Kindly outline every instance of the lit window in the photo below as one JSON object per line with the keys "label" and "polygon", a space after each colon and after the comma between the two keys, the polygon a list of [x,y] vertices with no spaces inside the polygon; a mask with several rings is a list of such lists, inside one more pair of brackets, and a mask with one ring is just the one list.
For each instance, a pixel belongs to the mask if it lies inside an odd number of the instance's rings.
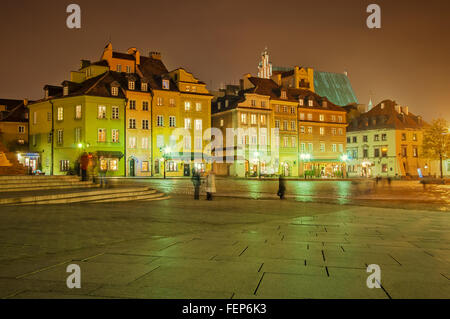
{"label": "lit window", "polygon": [[148,88],[147,83],[143,82],[145,83],[141,83],[141,91],[147,91]]}
{"label": "lit window", "polygon": [[202,129],[202,120],[200,119],[196,119],[195,122],[195,130],[197,130],[201,131]]}
{"label": "lit window", "polygon": [[337,131],[337,129],[335,128],[333,128],[331,129],[332,135],[336,135]]}
{"label": "lit window", "polygon": [[202,104],[199,102],[197,102],[196,105],[196,111],[201,111],[202,109]]}
{"label": "lit window", "polygon": [[75,129],[75,143],[77,143],[81,142],[81,129],[82,128],[78,127],[76,128]]}
{"label": "lit window", "polygon": [[256,114],[251,114],[251,124],[257,124],[257,118]]}
{"label": "lit window", "polygon": [[320,127],[320,135],[324,136],[323,135],[325,134],[325,128],[324,127]]}
{"label": "lit window", "polygon": [[143,137],[142,140],[142,149],[148,149],[149,144],[149,140],[148,137]]}
{"label": "lit window", "polygon": [[64,111],[63,107],[58,107],[57,112],[57,119],[58,121],[62,121],[64,117]]}
{"label": "lit window", "polygon": [[131,73],[131,67],[130,66],[126,66],[126,73]]}
{"label": "lit window", "polygon": [[149,171],[149,162],[147,161],[143,161],[142,164],[142,171],[147,172]]}
{"label": "lit window", "polygon": [[275,120],[275,128],[280,128],[280,120]]}
{"label": "lit window", "polygon": [[173,107],[175,106],[175,99],[171,98],[169,101],[169,105]]}
{"label": "lit window", "polygon": [[99,105],[98,108],[98,119],[105,119],[106,117],[106,106]]}
{"label": "lit window", "polygon": [[136,120],[131,118],[129,120],[129,129],[135,129],[136,127]]}
{"label": "lit window", "polygon": [[336,152],[337,150],[337,145],[336,144],[332,144],[332,152]]}
{"label": "lit window", "polygon": [[134,100],[130,100],[129,102],[129,106],[130,110],[136,110],[136,101]]}
{"label": "lit window", "polygon": [[142,129],[148,130],[149,128],[149,121],[147,119],[143,119],[145,120],[142,120]]}
{"label": "lit window", "polygon": [[163,127],[164,125],[164,117],[162,115],[158,115],[157,118],[157,126],[159,127]]}
{"label": "lit window", "polygon": [[116,159],[110,159],[109,162],[109,170],[113,171],[117,171],[118,169],[118,160]]}
{"label": "lit window", "polygon": [[69,160],[60,160],[60,170],[61,172],[65,172],[69,171],[70,167],[70,163]]}
{"label": "lit window", "polygon": [[320,150],[321,152],[325,152],[325,143],[320,143]]}
{"label": "lit window", "polygon": [[313,116],[310,112],[307,117],[310,122],[313,118]]}
{"label": "lit window", "polygon": [[98,142],[106,142],[106,129],[102,128],[99,128],[98,131]]}
{"label": "lit window", "polygon": [[302,106],[304,105],[304,103],[303,99],[300,99],[299,101],[299,105]]}
{"label": "lit window", "polygon": [[174,116],[170,116],[169,119],[169,126],[172,127],[176,127],[176,117]]}
{"label": "lit window", "polygon": [[305,128],[306,127],[302,126],[300,128],[300,133],[305,133]]}
{"label": "lit window", "polygon": [[149,102],[147,101],[143,101],[142,104],[142,110],[144,111],[148,111],[149,109]]}
{"label": "lit window", "polygon": [[117,64],[116,69],[117,72],[122,72],[122,66],[119,64]]}
{"label": "lit window", "polygon": [[291,121],[291,130],[296,130],[296,125],[295,121]]}
{"label": "lit window", "polygon": [[82,113],[82,107],[81,105],[77,105],[75,108],[75,118],[77,119],[81,119]]}
{"label": "lit window", "polygon": [[118,143],[119,141],[119,130],[117,129],[112,129],[111,134],[112,132],[112,142],[114,143]]}
{"label": "lit window", "polygon": [[286,91],[283,90],[281,93],[281,98],[286,99],[287,98],[287,94]]}
{"label": "lit window", "polygon": [[308,134],[313,134],[313,127],[309,126],[308,129]]}
{"label": "lit window", "polygon": [[263,125],[267,124],[266,123],[266,115],[261,115],[260,118],[262,126]]}
{"label": "lit window", "polygon": [[191,107],[191,103],[189,101],[185,101],[185,111],[189,111]]}
{"label": "lit window", "polygon": [[185,118],[185,129],[190,129],[191,127],[191,119],[189,118]]}
{"label": "lit window", "polygon": [[313,100],[309,100],[308,103],[308,104],[311,108],[313,105]]}
{"label": "lit window", "polygon": [[157,100],[157,106],[162,106],[163,104],[163,98],[162,97],[158,97]]}
{"label": "lit window", "polygon": [[134,90],[135,88],[135,82],[133,81],[129,81],[128,84],[128,89],[130,90]]}
{"label": "lit window", "polygon": [[322,121],[324,121],[324,115],[322,114],[319,115],[319,120]]}
{"label": "lit window", "polygon": [[243,113],[241,113],[241,123],[246,124],[247,122],[247,114]]}
{"label": "lit window", "polygon": [[136,137],[129,137],[129,148],[133,148],[132,149],[136,148]]}
{"label": "lit window", "polygon": [[220,126],[223,127],[224,125],[224,120],[222,119],[220,119]]}
{"label": "lit window", "polygon": [[111,94],[114,96],[118,96],[118,90],[119,92],[118,87],[112,87],[111,90]]}
{"label": "lit window", "polygon": [[170,88],[170,84],[169,80],[165,79],[163,80],[162,81],[162,85],[163,89],[169,90],[168,89]]}

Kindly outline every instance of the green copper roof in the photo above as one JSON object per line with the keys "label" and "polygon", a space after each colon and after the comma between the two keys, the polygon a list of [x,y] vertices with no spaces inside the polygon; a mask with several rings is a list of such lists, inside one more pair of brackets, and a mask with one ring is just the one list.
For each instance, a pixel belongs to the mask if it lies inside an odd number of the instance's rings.
{"label": "green copper roof", "polygon": [[331,102],[339,106],[345,106],[354,103],[359,103],[355,95],[350,82],[348,78],[345,74],[325,72],[318,71],[314,71],[314,87],[315,91],[318,95],[327,97]]}

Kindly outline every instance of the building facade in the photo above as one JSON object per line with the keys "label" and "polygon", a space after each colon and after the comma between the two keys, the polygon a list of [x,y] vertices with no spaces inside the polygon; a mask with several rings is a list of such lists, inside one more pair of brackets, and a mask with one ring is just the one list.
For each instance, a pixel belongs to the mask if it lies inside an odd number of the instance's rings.
{"label": "building facade", "polygon": [[394,100],[384,100],[370,110],[353,119],[348,126],[347,136],[348,172],[348,177],[388,177],[395,178],[425,176],[437,174],[440,169],[436,161],[421,157],[423,135],[423,131],[426,125],[422,118],[411,113],[407,107],[398,105]]}

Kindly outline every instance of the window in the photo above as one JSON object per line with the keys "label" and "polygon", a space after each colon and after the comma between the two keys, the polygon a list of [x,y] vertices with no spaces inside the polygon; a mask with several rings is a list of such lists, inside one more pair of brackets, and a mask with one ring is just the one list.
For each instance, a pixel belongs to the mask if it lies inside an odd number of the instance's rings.
{"label": "window", "polygon": [[325,128],[324,127],[320,127],[320,135],[324,136],[323,135],[325,134]]}
{"label": "window", "polygon": [[325,143],[321,142],[320,145],[320,152],[325,152]]}
{"label": "window", "polygon": [[147,101],[143,101],[142,104],[142,110],[144,111],[148,111],[149,109],[149,102]]}
{"label": "window", "polygon": [[305,144],[306,143],[301,143],[300,146],[300,150],[303,154],[304,153],[306,149]]}
{"label": "window", "polygon": [[109,168],[108,169],[112,171],[117,171],[118,169],[118,160],[116,159],[110,159],[108,164]]}
{"label": "window", "polygon": [[149,170],[149,162],[147,161],[143,161],[142,164],[142,171],[144,172],[148,172]]}
{"label": "window", "polygon": [[354,142],[352,143],[357,143],[357,138],[355,135],[352,140]]}
{"label": "window", "polygon": [[304,102],[303,99],[299,99],[299,104],[300,106],[304,106]]}
{"label": "window", "polygon": [[342,153],[343,153],[344,149],[343,144],[339,144],[338,146],[339,148],[339,152]]}
{"label": "window", "polygon": [[175,99],[171,98],[170,98],[169,102],[169,106],[174,107],[175,105]]}
{"label": "window", "polygon": [[122,66],[119,64],[117,64],[116,67],[116,71],[118,72],[122,72]]}
{"label": "window", "polygon": [[142,129],[148,130],[149,128],[149,121],[145,119],[143,120],[142,121]]}
{"label": "window", "polygon": [[406,139],[406,133],[402,133],[401,137],[402,141],[406,141],[407,137]]}
{"label": "window", "polygon": [[141,82],[141,91],[147,91],[148,90],[148,86],[147,83],[143,82],[142,84]]}
{"label": "window", "polygon": [[157,97],[156,102],[157,106],[162,106],[163,104],[163,98],[161,97]]}
{"label": "window", "polygon": [[169,126],[172,127],[176,127],[176,117],[174,116],[169,116]]}
{"label": "window", "polygon": [[223,127],[224,125],[224,120],[222,119],[220,119],[220,126]]}
{"label": "window", "polygon": [[241,123],[246,124],[247,122],[247,114],[243,113],[241,113]]}
{"label": "window", "polygon": [[386,141],[387,139],[387,134],[382,134],[382,141]]}
{"label": "window", "polygon": [[363,137],[363,142],[368,142],[368,137],[369,136],[365,135]]}
{"label": "window", "polygon": [[254,107],[256,106],[256,100],[252,99],[251,102],[251,106]]}
{"label": "window", "polygon": [[300,128],[300,133],[305,133],[305,128],[306,127],[302,126]]}
{"label": "window", "polygon": [[347,143],[350,144],[351,142],[351,138],[349,137],[347,137]]}
{"label": "window", "polygon": [[282,99],[286,99],[287,98],[287,94],[286,91],[283,90],[281,93],[281,97]]}
{"label": "window", "polygon": [[341,128],[338,129],[338,134],[341,135],[345,134],[343,133],[343,129]]}
{"label": "window", "polygon": [[[47,112],[47,121],[51,121],[52,119],[52,113],[51,112]],[[33,123],[36,124],[36,122]],[[35,111],[34,113],[36,113]]]}
{"label": "window", "polygon": [[308,129],[308,134],[313,134],[313,127],[309,126]]}
{"label": "window", "polygon": [[111,133],[112,135],[112,142],[114,143],[118,143],[119,141],[119,130],[117,129],[112,129]]}
{"label": "window", "polygon": [[292,136],[291,139],[291,147],[296,147],[296,137]]}
{"label": "window", "polygon": [[324,121],[324,115],[322,114],[319,115],[319,120],[322,121]]}
{"label": "window", "polygon": [[168,79],[163,79],[162,82],[162,88],[168,90],[170,87],[170,83]]}
{"label": "window", "polygon": [[251,114],[251,124],[257,124],[257,118],[256,114]]}
{"label": "window", "polygon": [[382,164],[382,171],[383,173],[387,173],[388,171],[388,165],[386,164]]}
{"label": "window", "polygon": [[136,101],[134,100],[130,100],[129,103],[129,109],[132,110],[136,110]]}
{"label": "window", "polygon": [[186,150],[190,150],[191,148],[191,136],[184,136],[184,147]]}
{"label": "window", "polygon": [[284,120],[283,123],[283,130],[287,131],[288,129],[288,121]]}
{"label": "window", "polygon": [[291,107],[290,110],[291,110],[291,114],[295,114],[295,107]]}
{"label": "window", "polygon": [[368,153],[368,149],[363,149],[363,158],[368,158],[369,157]]}
{"label": "window", "polygon": [[280,112],[280,105],[275,105],[275,112]]}
{"label": "window", "polygon": [[157,135],[157,148],[160,148],[164,146],[164,135]]}
{"label": "window", "polygon": [[202,120],[200,119],[196,119],[195,122],[195,130],[197,130],[201,131],[202,129]]}
{"label": "window", "polygon": [[130,66],[126,66],[126,73],[131,73],[131,67]]}
{"label": "window", "polygon": [[189,101],[185,101],[185,111],[189,111],[191,108],[191,103]]}
{"label": "window", "polygon": [[275,128],[280,128],[280,120],[275,120]]}
{"label": "window", "polygon": [[403,157],[407,157],[407,148],[408,147],[404,146],[402,148],[402,155]]}
{"label": "window", "polygon": [[64,111],[63,107],[58,107],[57,110],[57,120],[59,121],[63,121],[64,117]]}
{"label": "window", "polygon": [[169,172],[177,172],[178,170],[178,166],[176,162],[172,161],[168,161],[166,164],[166,171]]}
{"label": "window", "polygon": [[58,145],[62,145],[63,143],[63,131],[62,129],[58,129],[57,132],[57,143]]}
{"label": "window", "polygon": [[199,102],[197,102],[196,105],[196,111],[198,111],[198,112],[202,110],[202,104]]}
{"label": "window", "polygon": [[164,117],[162,115],[158,115],[157,118],[157,126],[159,127],[163,127],[164,125]]}
{"label": "window", "polygon": [[305,118],[305,114],[304,113],[300,113],[300,120],[304,120]]}
{"label": "window", "polygon": [[418,155],[418,148],[417,147],[413,147],[413,157],[416,157],[417,159]]}
{"label": "window", "polygon": [[195,92],[196,92],[196,86],[192,86],[192,90],[190,91]]}
{"label": "window", "polygon": [[417,141],[417,135],[415,132],[413,135],[413,141]]}
{"label": "window", "polygon": [[70,167],[70,163],[69,160],[60,160],[60,170],[61,172],[65,172],[69,171]]}
{"label": "window", "polygon": [[382,157],[387,157],[388,148],[387,147],[383,147],[381,150],[382,154]]}
{"label": "window", "polygon": [[69,87],[68,86],[64,86],[63,89],[63,96],[67,96],[69,93]]}
{"label": "window", "polygon": [[129,148],[133,148],[132,149],[136,148],[136,137],[129,137]]}
{"label": "window", "polygon": [[266,125],[266,115],[261,115],[260,118],[261,125]]}
{"label": "window", "polygon": [[33,112],[33,124],[36,124],[37,122],[37,113],[35,112]]}
{"label": "window", "polygon": [[336,115],[332,115],[331,117],[331,121],[334,122],[336,121]]}
{"label": "window", "polygon": [[102,128],[99,128],[98,131],[98,142],[106,142],[106,129]]}
{"label": "window", "polygon": [[185,129],[190,129],[191,127],[191,119],[189,118],[185,118]]}
{"label": "window", "polygon": [[189,92],[190,90],[190,86],[187,85],[185,90]]}
{"label": "window", "polygon": [[82,109],[81,105],[77,105],[75,108],[75,119],[81,119],[82,115]]}
{"label": "window", "polygon": [[313,100],[309,100],[308,103],[309,107],[312,107],[313,105]]}
{"label": "window", "polygon": [[380,157],[380,149],[379,148],[375,148],[374,151],[374,157],[376,158]]}
{"label": "window", "polygon": [[119,107],[117,106],[113,106],[112,109],[112,119],[119,119]]}
{"label": "window", "polygon": [[128,84],[128,89],[130,90],[134,90],[135,88],[135,82],[133,81],[129,81]]}
{"label": "window", "polygon": [[221,108],[221,102],[219,102],[217,103],[218,109],[219,111]]}
{"label": "window", "polygon": [[338,120],[341,124],[343,121],[343,116],[338,116]]}
{"label": "window", "polygon": [[285,136],[283,139],[283,146],[285,147],[289,147],[289,137]]}
{"label": "window", "polygon": [[251,141],[251,145],[257,145],[257,139],[258,141],[257,135],[252,135],[251,138],[250,143]]}
{"label": "window", "polygon": [[312,152],[313,150],[313,143],[308,143],[308,148],[309,152]]}
{"label": "window", "polygon": [[335,128],[333,128],[331,129],[332,135],[336,135],[337,131],[337,129]]}
{"label": "window", "polygon": [[81,129],[82,128],[78,127],[76,128],[75,129],[75,137],[74,139],[75,143],[80,143],[81,141]]}
{"label": "window", "polygon": [[266,106],[266,101],[261,101],[261,107],[265,108]]}
{"label": "window", "polygon": [[98,119],[105,119],[106,117],[106,106],[99,105],[98,108]]}
{"label": "window", "polygon": [[295,121],[291,121],[291,130],[296,130],[296,122]]}
{"label": "window", "polygon": [[288,107],[287,106],[283,106],[282,108],[284,113],[287,113],[288,111]]}
{"label": "window", "polygon": [[130,118],[129,121],[129,129],[136,129],[136,119]]}
{"label": "window", "polygon": [[307,117],[309,121],[313,120],[313,116],[310,112]]}
{"label": "window", "polygon": [[118,96],[118,90],[119,92],[118,87],[112,87],[111,90],[111,95],[116,96]]}
{"label": "window", "polygon": [[374,141],[379,141],[379,134],[375,134],[374,137]]}
{"label": "window", "polygon": [[332,152],[337,152],[337,145],[336,144],[332,144]]}
{"label": "window", "polygon": [[25,126],[18,126],[18,132],[20,133],[24,133],[25,131]]}
{"label": "window", "polygon": [[147,137],[142,137],[141,143],[142,147],[142,149],[148,149],[149,147],[149,138]]}

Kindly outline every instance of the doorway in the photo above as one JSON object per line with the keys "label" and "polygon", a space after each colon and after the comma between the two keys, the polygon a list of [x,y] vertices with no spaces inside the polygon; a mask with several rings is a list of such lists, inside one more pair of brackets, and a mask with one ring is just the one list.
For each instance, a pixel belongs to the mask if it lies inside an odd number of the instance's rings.
{"label": "doorway", "polygon": [[186,164],[185,162],[184,167],[184,176],[190,176],[190,164]]}
{"label": "doorway", "polygon": [[130,176],[134,177],[135,175],[135,161],[132,157],[129,162],[129,176]]}

